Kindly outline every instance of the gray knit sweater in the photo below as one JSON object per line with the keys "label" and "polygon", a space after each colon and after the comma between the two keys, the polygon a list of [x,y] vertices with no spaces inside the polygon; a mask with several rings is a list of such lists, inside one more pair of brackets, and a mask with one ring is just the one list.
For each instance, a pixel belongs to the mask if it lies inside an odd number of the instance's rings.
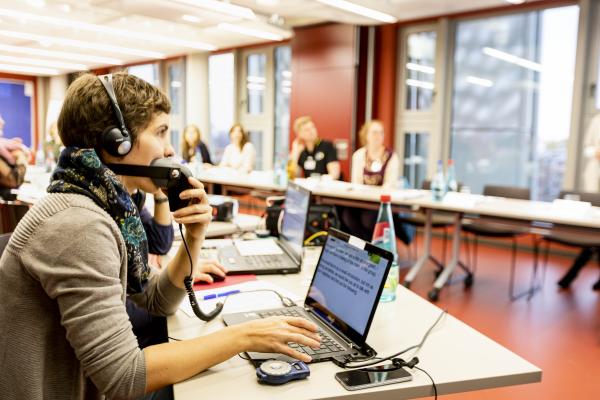
{"label": "gray knit sweater", "polygon": [[[143,352],[139,349],[125,307],[127,268],[126,248],[118,227],[111,217],[87,197],[74,194],[51,194],[34,206],[18,225],[0,261],[0,398],[5,399],[123,399],[136,398],[144,393],[146,382],[146,366]],[[173,314],[186,292],[172,285],[165,270],[162,274],[154,271],[144,293],[132,296],[133,300],[158,315]]]}

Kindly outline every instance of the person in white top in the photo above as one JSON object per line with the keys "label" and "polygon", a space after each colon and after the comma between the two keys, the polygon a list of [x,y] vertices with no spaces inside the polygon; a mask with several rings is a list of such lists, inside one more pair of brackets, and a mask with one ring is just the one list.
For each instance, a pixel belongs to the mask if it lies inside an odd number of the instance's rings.
{"label": "person in white top", "polygon": [[396,153],[385,147],[384,140],[385,135],[382,122],[378,120],[372,120],[364,124],[359,133],[359,137],[360,141],[363,146],[354,153],[352,157],[351,174],[351,182],[361,184],[380,186],[392,189],[397,182],[399,175],[399,159]]}
{"label": "person in white top", "polygon": [[229,133],[231,142],[225,149],[219,166],[224,167],[232,168],[245,173],[249,173],[253,170],[256,157],[256,151],[252,143],[249,142],[248,135],[243,128],[241,124],[234,124]]}
{"label": "person in white top", "polygon": [[[385,146],[384,141],[385,136],[383,123],[377,119],[365,123],[359,133],[359,139],[362,146],[352,155],[351,176],[351,182],[357,184],[363,184],[393,189],[399,177],[399,159],[396,153]],[[346,207],[341,210],[341,219],[347,230],[354,235],[365,240],[371,240],[377,216],[377,210],[368,210]],[[395,229],[397,237],[407,244],[411,242],[414,232],[406,229],[400,221],[394,218]]]}

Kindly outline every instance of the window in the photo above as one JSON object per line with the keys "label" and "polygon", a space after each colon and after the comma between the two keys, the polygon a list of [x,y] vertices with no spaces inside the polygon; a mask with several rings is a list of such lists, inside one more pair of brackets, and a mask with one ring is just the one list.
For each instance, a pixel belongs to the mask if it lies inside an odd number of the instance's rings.
{"label": "window", "polygon": [[212,158],[217,164],[220,160],[224,149],[229,143],[229,130],[234,122],[234,108],[235,104],[234,85],[234,57],[233,53],[225,53],[223,54],[213,55],[209,57],[209,98],[210,130]]}
{"label": "window", "polygon": [[435,31],[426,31],[424,32],[417,32],[409,34],[406,41],[407,53],[405,67],[405,86],[406,90],[405,97],[405,110],[426,110],[431,108],[434,100],[434,90],[435,70],[434,66],[435,56],[436,37],[437,35]]}
{"label": "window", "polygon": [[181,136],[184,128],[185,114],[185,63],[183,58],[166,63],[167,77],[167,90],[171,104],[170,122],[171,126],[170,132],[171,142],[176,154],[181,154]]}
{"label": "window", "polygon": [[275,169],[285,167],[285,165],[277,165],[279,160],[279,164],[285,163],[288,157],[289,138],[290,130],[290,114],[291,80],[292,76],[291,69],[291,46],[281,46],[275,48],[275,98],[274,151]]}
{"label": "window", "polygon": [[127,68],[127,72],[132,75],[134,75],[160,88],[160,80],[159,63],[152,63],[150,64],[146,64],[131,66]]}
{"label": "window", "polygon": [[427,177],[428,150],[429,146],[429,134],[420,132],[407,132],[404,137],[404,177],[411,188],[421,188],[423,182]]}
{"label": "window", "polygon": [[579,7],[570,6],[490,18],[458,21],[455,42],[451,134],[451,153],[456,162],[457,178],[470,187],[473,192],[481,192],[485,184],[495,184],[531,187],[533,199],[550,200],[558,196],[564,176],[570,125]]}
{"label": "window", "polygon": [[247,98],[247,113],[250,115],[261,115],[264,111],[264,106],[266,83],[266,67],[267,57],[263,54],[251,54],[247,56],[247,74],[246,78]]}

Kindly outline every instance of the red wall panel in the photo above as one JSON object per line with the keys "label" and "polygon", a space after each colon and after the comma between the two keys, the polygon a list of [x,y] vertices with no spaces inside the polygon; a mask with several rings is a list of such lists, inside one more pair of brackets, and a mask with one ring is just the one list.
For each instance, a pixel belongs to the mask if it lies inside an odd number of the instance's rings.
{"label": "red wall panel", "polygon": [[395,25],[386,25],[377,27],[375,45],[375,58],[373,100],[373,119],[378,119],[382,121],[384,125],[386,134],[385,139],[386,146],[393,148],[394,144],[395,120],[396,79],[397,71],[397,29]]}
{"label": "red wall panel", "polygon": [[[357,58],[356,51],[356,27],[347,25],[329,24],[297,29],[291,42],[292,48],[292,68],[291,125],[298,116],[308,115],[312,117],[322,138],[333,141],[344,140],[348,145],[348,159],[340,160],[344,178],[349,178],[349,158],[351,158],[353,130],[353,118],[355,103],[356,71]],[[290,131],[290,143],[294,138],[294,132]]]}

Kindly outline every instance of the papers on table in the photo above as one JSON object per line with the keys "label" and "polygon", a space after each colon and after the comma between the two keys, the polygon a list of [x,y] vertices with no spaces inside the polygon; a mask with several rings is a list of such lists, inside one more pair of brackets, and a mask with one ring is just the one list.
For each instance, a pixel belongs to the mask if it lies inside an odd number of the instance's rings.
{"label": "papers on table", "polygon": [[275,240],[271,239],[261,239],[259,240],[250,240],[246,241],[242,240],[234,240],[234,244],[237,250],[241,256],[271,255],[276,255],[283,254],[283,250],[276,244]]}
{"label": "papers on table", "polygon": [[[230,295],[224,306],[223,313],[229,313],[283,307],[280,299],[275,293],[268,291],[250,292],[256,290],[273,290],[285,297],[297,302],[303,299],[298,295],[267,281],[251,281],[233,285],[212,289],[195,291],[196,297],[201,310],[207,313],[213,310],[217,302],[224,302],[227,293],[235,293]],[[187,315],[195,318],[188,299],[186,298],[180,305],[180,309]],[[202,300],[206,297],[213,297],[212,295],[217,296],[208,300]]]}

